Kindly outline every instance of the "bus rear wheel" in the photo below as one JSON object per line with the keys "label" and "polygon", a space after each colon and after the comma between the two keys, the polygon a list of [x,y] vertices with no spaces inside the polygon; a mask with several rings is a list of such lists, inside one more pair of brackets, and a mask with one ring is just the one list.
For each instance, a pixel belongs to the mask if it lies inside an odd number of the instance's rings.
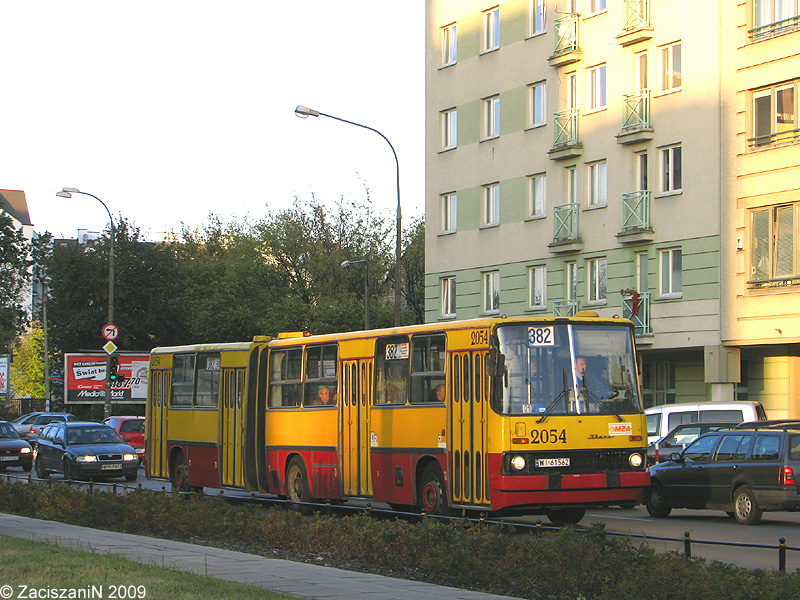
{"label": "bus rear wheel", "polygon": [[448,506],[443,476],[441,470],[438,466],[433,465],[426,468],[422,476],[420,492],[420,504],[422,509],[425,513],[445,516],[450,514],[450,510]]}
{"label": "bus rear wheel", "polygon": [[173,460],[171,472],[171,482],[173,492],[190,492],[191,490],[188,466],[187,467],[183,452],[179,452]]}
{"label": "bus rear wheel", "polygon": [[553,525],[559,526],[572,525],[579,523],[585,514],[585,509],[580,507],[571,507],[569,508],[550,509],[546,514],[547,517]]}
{"label": "bus rear wheel", "polygon": [[302,503],[309,503],[311,498],[308,480],[303,462],[299,457],[295,456],[289,462],[287,467],[286,484],[289,499],[292,503],[292,507],[304,514],[310,513],[310,507],[303,506]]}

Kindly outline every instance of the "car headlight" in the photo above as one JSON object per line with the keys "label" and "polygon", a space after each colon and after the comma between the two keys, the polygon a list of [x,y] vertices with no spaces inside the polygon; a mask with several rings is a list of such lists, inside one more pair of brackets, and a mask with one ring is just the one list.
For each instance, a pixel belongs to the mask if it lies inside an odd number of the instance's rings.
{"label": "car headlight", "polygon": [[514,470],[520,471],[524,469],[526,465],[526,461],[524,457],[520,455],[516,455],[511,460],[511,465]]}
{"label": "car headlight", "polygon": [[77,456],[76,459],[77,462],[86,463],[97,462],[97,457],[93,455],[84,455],[80,456]]}
{"label": "car headlight", "polygon": [[20,453],[23,454],[29,454],[32,452],[31,448],[27,447],[24,447],[20,449]]}
{"label": "car headlight", "polygon": [[134,453],[126,453],[128,454],[123,454],[123,461],[138,461],[138,456]]}
{"label": "car headlight", "polygon": [[629,456],[629,463],[632,467],[636,468],[640,467],[643,463],[643,459],[640,453],[634,453]]}

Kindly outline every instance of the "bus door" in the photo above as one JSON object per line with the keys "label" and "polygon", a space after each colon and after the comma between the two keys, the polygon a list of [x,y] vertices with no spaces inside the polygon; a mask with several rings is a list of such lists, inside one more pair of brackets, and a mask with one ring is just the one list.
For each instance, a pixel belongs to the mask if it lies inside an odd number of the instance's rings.
{"label": "bus door", "polygon": [[341,445],[341,464],[343,484],[343,495],[348,496],[367,496],[373,494],[370,473],[370,432],[371,378],[373,365],[371,361],[342,361],[341,392],[339,396],[342,400],[340,431]]}
{"label": "bus door", "polygon": [[242,402],[244,391],[244,369],[229,369],[224,372],[223,383],[223,392],[221,405],[220,432],[221,462],[220,469],[222,486],[230,486],[243,487],[242,446],[243,427]]}
{"label": "bus door", "polygon": [[153,369],[149,386],[149,408],[150,420],[147,424],[146,434],[147,442],[147,462],[150,476],[169,478],[169,469],[166,446],[167,440],[167,391],[170,381],[170,371]]}
{"label": "bus door", "polygon": [[488,433],[487,429],[488,409],[483,362],[483,354],[479,352],[461,352],[452,354],[450,368],[451,380],[449,404],[449,422],[450,470],[449,485],[452,502],[458,504],[477,504],[487,502],[486,461],[486,450],[488,443]]}

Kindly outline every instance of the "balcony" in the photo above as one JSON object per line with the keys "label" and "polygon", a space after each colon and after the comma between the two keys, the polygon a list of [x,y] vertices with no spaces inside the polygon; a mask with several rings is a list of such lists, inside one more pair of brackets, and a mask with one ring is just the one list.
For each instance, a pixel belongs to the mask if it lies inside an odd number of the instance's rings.
{"label": "balcony", "polygon": [[650,292],[640,292],[629,290],[622,290],[623,295],[622,306],[623,317],[632,321],[634,325],[635,336],[653,335],[650,323]]}
{"label": "balcony", "polygon": [[624,244],[648,243],[654,239],[654,233],[650,223],[650,209],[652,192],[648,190],[639,190],[634,192],[623,194],[622,199],[622,229],[617,235],[618,241]]}
{"label": "balcony", "polygon": [[643,89],[623,95],[623,111],[621,132],[616,136],[619,144],[626,145],[653,140],[654,134],[650,119],[650,103],[651,93],[649,89]]}
{"label": "balcony", "polygon": [[555,39],[553,55],[548,58],[548,63],[554,67],[559,67],[568,65],[577,62],[582,56],[578,42],[578,33],[579,13],[571,13],[554,21]]}
{"label": "balcony", "polygon": [[757,41],[800,30],[800,15],[795,15],[786,19],[754,28],[748,31],[751,40]]}
{"label": "balcony", "polygon": [[551,252],[558,253],[567,253],[580,251],[582,247],[582,241],[579,236],[579,207],[578,203],[571,203],[554,207],[554,229],[553,242],[548,245]]}
{"label": "balcony", "polygon": [[552,160],[564,160],[578,157],[582,155],[582,145],[580,141],[578,128],[579,124],[579,109],[574,108],[558,112],[554,114],[554,139],[553,148],[548,152],[549,156]]}
{"label": "balcony", "polygon": [[623,47],[651,39],[653,35],[653,30],[650,20],[650,0],[624,0],[623,9],[623,17],[624,21],[621,33],[617,35],[617,40]]}
{"label": "balcony", "polygon": [[579,308],[577,300],[554,301],[554,315],[558,317],[572,317],[576,316]]}

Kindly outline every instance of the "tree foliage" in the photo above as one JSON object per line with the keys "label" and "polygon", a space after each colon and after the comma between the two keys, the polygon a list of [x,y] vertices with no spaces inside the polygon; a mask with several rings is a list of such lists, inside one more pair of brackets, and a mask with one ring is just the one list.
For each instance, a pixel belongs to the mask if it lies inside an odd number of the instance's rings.
{"label": "tree foliage", "polygon": [[11,365],[11,375],[10,380],[13,395],[17,397],[45,398],[44,365],[44,337],[43,330],[39,323],[35,323],[32,327],[17,340],[14,349],[14,359]]}
{"label": "tree foliage", "polygon": [[28,270],[30,266],[29,251],[29,246],[23,235],[22,229],[14,229],[11,217],[2,210],[0,205],[0,352],[5,353],[9,351],[18,335],[23,332],[27,324],[27,315],[24,305],[24,293],[29,276]]}

